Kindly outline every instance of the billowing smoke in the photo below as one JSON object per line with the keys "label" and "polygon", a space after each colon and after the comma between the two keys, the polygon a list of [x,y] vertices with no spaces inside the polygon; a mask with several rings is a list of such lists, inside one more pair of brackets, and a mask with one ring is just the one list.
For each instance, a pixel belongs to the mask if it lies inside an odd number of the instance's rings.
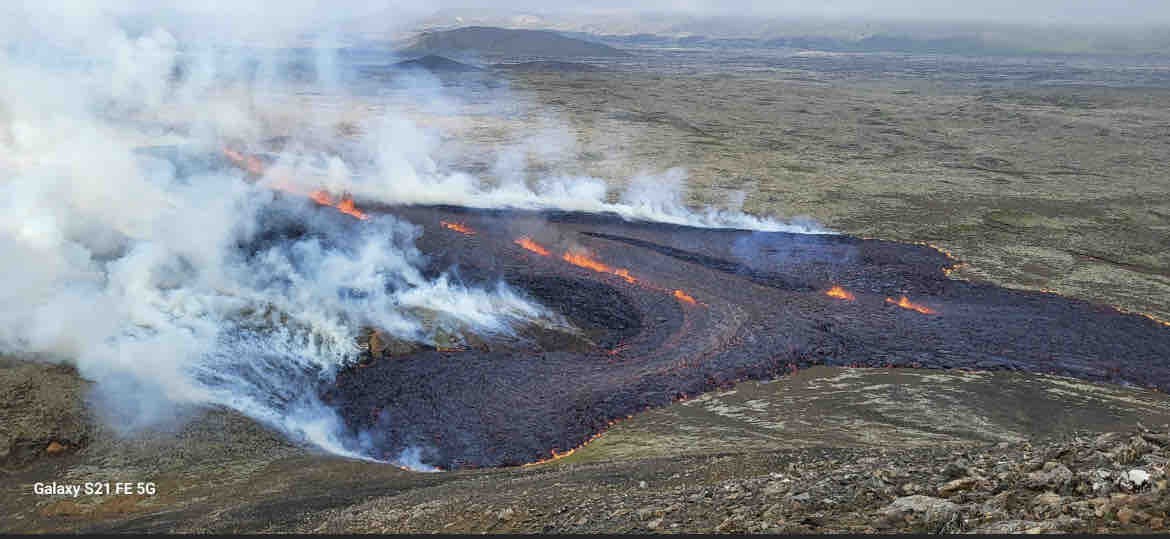
{"label": "billowing smoke", "polygon": [[613,213],[631,220],[655,221],[689,226],[811,233],[827,232],[811,221],[784,222],[739,212],[743,202],[741,196],[729,201],[726,208],[708,207],[694,210],[682,201],[686,184],[686,171],[678,167],[659,173],[642,174],[629,179],[624,189],[615,191],[606,180],[589,176],[558,174],[530,175],[523,163],[526,153],[541,153],[570,144],[558,139],[566,130],[541,133],[539,145],[528,141],[500,152],[491,179],[441,166],[434,157],[439,154],[441,135],[400,117],[378,119],[368,140],[375,165],[372,173],[354,169],[346,182],[339,186],[361,198],[395,204],[451,204],[483,208],[503,207]]}
{"label": "billowing smoke", "polygon": [[[361,121],[369,128],[359,140],[335,135],[330,126],[314,125],[313,112],[296,109],[306,135],[279,150],[258,179],[235,167],[214,165],[224,146],[262,147],[264,138],[287,127],[270,111],[285,108],[302,90],[335,92],[346,76],[332,50],[317,50],[305,62],[316,72],[309,83],[290,83],[286,57],[242,44],[189,41],[191,35],[221,36],[208,21],[197,30],[116,17],[90,4],[68,2],[35,12],[17,10],[0,29],[9,31],[0,67],[0,227],[0,352],[76,365],[82,375],[96,382],[95,398],[112,425],[132,429],[172,421],[184,407],[221,406],[234,409],[298,439],[336,453],[361,456],[361,441],[346,437],[336,415],[315,398],[320,384],[358,356],[355,339],[361,328],[376,327],[403,341],[426,344],[449,333],[508,334],[519,323],[557,323],[546,310],[503,284],[469,288],[448,275],[424,276],[424,257],[413,247],[418,228],[385,215],[359,221],[281,192],[323,188],[367,201],[533,207],[615,212],[627,217],[687,224],[781,230],[790,226],[729,211],[692,212],[680,202],[684,178],[680,170],[635,179],[619,200],[612,201],[605,181],[557,174],[533,179],[517,173],[495,183],[440,167],[434,158],[440,134],[389,108]],[[56,9],[75,13],[62,28],[48,14]],[[434,85],[421,84],[420,101],[436,102]],[[316,43],[335,43],[336,35],[324,34]]]}

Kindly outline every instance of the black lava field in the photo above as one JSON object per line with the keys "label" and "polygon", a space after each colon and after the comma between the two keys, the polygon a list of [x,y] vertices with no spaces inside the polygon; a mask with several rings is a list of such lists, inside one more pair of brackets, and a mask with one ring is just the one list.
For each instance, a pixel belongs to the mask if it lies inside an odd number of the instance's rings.
{"label": "black lava field", "polygon": [[[744,380],[771,378],[812,365],[1030,371],[1170,390],[1170,326],[1146,317],[1056,295],[955,280],[945,274],[956,262],[932,247],[850,237],[700,228],[626,221],[613,215],[411,206],[370,209],[374,213],[388,213],[422,227],[416,246],[428,257],[429,272],[445,271],[472,285],[503,282],[566,318],[578,332],[522,327],[514,337],[466,344],[454,349],[422,349],[384,354],[340,373],[335,383],[322,389],[322,399],[339,410],[348,427],[367,436],[375,457],[393,458],[407,448],[420,448],[422,462],[446,469],[524,464],[560,455],[590,440],[617,419]],[[845,293],[830,297],[833,286]]]}

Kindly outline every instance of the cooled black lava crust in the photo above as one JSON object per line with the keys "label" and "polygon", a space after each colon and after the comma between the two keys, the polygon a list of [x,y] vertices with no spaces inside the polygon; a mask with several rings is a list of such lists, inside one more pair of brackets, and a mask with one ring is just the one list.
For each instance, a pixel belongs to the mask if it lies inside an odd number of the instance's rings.
{"label": "cooled black lava crust", "polygon": [[[1028,371],[1170,389],[1170,328],[1146,317],[1059,296],[952,280],[943,271],[955,262],[931,247],[841,236],[702,229],[669,225],[627,222],[612,216],[557,212],[479,211],[445,207],[409,207],[378,210],[421,226],[418,248],[430,257],[431,271],[448,270],[475,282],[503,281],[527,293],[588,331],[591,344],[583,348],[579,338],[534,342],[529,346],[483,346],[455,352],[429,351],[379,358],[370,365],[345,371],[322,393],[355,432],[365,433],[374,456],[396,457],[405,448],[420,447],[423,462],[444,468],[514,465],[535,461],[580,445],[615,419],[745,379],[768,378],[810,365],[903,366]],[[630,271],[634,284],[616,275],[572,266],[558,257],[569,248],[586,248],[598,261]],[[929,316],[885,301],[903,295],[938,312]],[[513,242],[525,235],[552,251],[548,257],[529,252]],[[856,301],[837,300],[823,293],[835,283],[856,294]],[[441,226],[443,220],[475,229],[469,237]],[[693,305],[673,295],[679,289],[699,302]]]}

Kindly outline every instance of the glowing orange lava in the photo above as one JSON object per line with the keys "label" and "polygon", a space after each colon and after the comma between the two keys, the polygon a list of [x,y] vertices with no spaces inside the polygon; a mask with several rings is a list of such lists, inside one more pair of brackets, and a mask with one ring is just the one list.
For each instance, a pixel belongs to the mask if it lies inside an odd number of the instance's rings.
{"label": "glowing orange lava", "polygon": [[[366,220],[370,217],[363,211],[358,209],[352,198],[346,196],[336,201],[326,190],[316,190],[306,195],[304,190],[293,185],[285,179],[277,178],[267,183],[267,187],[281,191],[292,193],[301,196],[307,196],[319,205],[330,206],[344,213],[360,220]],[[264,164],[254,156],[245,154],[225,146],[221,151],[233,164],[254,176],[263,176],[265,172]]]}
{"label": "glowing orange lava", "polygon": [[331,206],[333,204],[332,200],[330,196],[327,192],[323,191],[316,191],[310,194],[310,198],[315,202],[321,205],[327,205]]}
{"label": "glowing orange lava", "polygon": [[541,256],[549,256],[550,252],[545,248],[528,237],[522,237],[514,241],[514,243],[529,251],[537,254]]}
{"label": "glowing orange lava", "polygon": [[676,289],[673,292],[674,297],[680,301],[693,305],[697,304],[697,301],[691,296],[687,294],[681,290]]}
{"label": "glowing orange lava", "polygon": [[577,253],[566,252],[562,257],[563,260],[576,266],[592,270],[601,273],[608,273],[613,274],[623,279],[632,284],[637,280],[631,275],[627,269],[621,268],[613,268],[586,255]]}
{"label": "glowing orange lava", "polygon": [[441,225],[445,228],[459,233],[465,235],[470,236],[476,234],[475,230],[465,225],[458,223],[446,221],[440,221]]}
{"label": "glowing orange lava", "polygon": [[350,215],[361,220],[365,220],[369,218],[366,213],[357,208],[352,198],[345,198],[335,206],[338,209],[345,214]]}
{"label": "glowing orange lava", "polygon": [[[522,464],[521,467],[530,467],[558,460],[569,456],[573,454],[579,449],[601,437],[605,433],[607,429],[615,425],[619,420],[612,420],[607,422],[606,427],[593,435],[579,445],[563,452],[560,452],[555,449],[550,450],[551,456],[537,461]],[[632,418],[632,415],[627,417],[627,419]]]}
{"label": "glowing orange lava", "polygon": [[856,299],[854,294],[838,285],[835,285],[825,292],[830,297],[850,301],[855,301]]}
{"label": "glowing orange lava", "polygon": [[936,311],[927,307],[911,302],[904,294],[898,301],[891,298],[886,298],[886,302],[906,309],[913,310],[922,314],[936,314]]}
{"label": "glowing orange lava", "polygon": [[335,202],[332,196],[327,192],[323,190],[316,190],[308,196],[318,204],[333,207],[346,214],[361,220],[366,220],[369,218],[367,214],[361,210],[357,208],[352,198],[347,197]]}
{"label": "glowing orange lava", "polygon": [[244,154],[228,147],[224,147],[222,151],[227,158],[236,166],[255,176],[261,176],[264,172],[264,167],[262,162],[254,156]]}
{"label": "glowing orange lava", "polygon": [[1162,325],[1170,327],[1170,321],[1163,320],[1152,315],[1138,313],[1142,316],[1153,321]]}

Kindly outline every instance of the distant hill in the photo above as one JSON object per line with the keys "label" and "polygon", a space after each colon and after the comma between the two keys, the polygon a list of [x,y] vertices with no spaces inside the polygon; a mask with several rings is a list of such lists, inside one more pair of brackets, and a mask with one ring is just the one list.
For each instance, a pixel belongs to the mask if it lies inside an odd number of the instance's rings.
{"label": "distant hill", "polygon": [[453,60],[439,55],[430,54],[422,57],[399,62],[392,66],[397,69],[421,69],[432,72],[448,72],[446,73],[481,71],[481,68]]}
{"label": "distant hill", "polygon": [[519,72],[594,72],[602,70],[598,66],[581,63],[560,61],[529,61],[531,62],[509,63],[505,63],[495,64],[490,67],[497,69]]}
{"label": "distant hill", "polygon": [[1005,55],[1038,53],[1038,51],[1009,43],[988,40],[978,35],[960,35],[945,37],[918,38],[902,34],[873,34],[862,37],[838,37],[814,34],[771,38],[727,38],[693,35],[680,37],[667,35],[643,34],[627,35],[599,35],[594,38],[620,46],[635,47],[643,46],[660,47],[733,48],[784,48],[836,52],[879,52],[974,55]]}
{"label": "distant hill", "polygon": [[425,32],[418,37],[399,54],[438,54],[461,55],[469,54],[499,56],[558,58],[609,57],[630,56],[626,52],[604,44],[567,37],[556,32],[543,30],[511,29],[491,27],[466,27],[450,30]]}

